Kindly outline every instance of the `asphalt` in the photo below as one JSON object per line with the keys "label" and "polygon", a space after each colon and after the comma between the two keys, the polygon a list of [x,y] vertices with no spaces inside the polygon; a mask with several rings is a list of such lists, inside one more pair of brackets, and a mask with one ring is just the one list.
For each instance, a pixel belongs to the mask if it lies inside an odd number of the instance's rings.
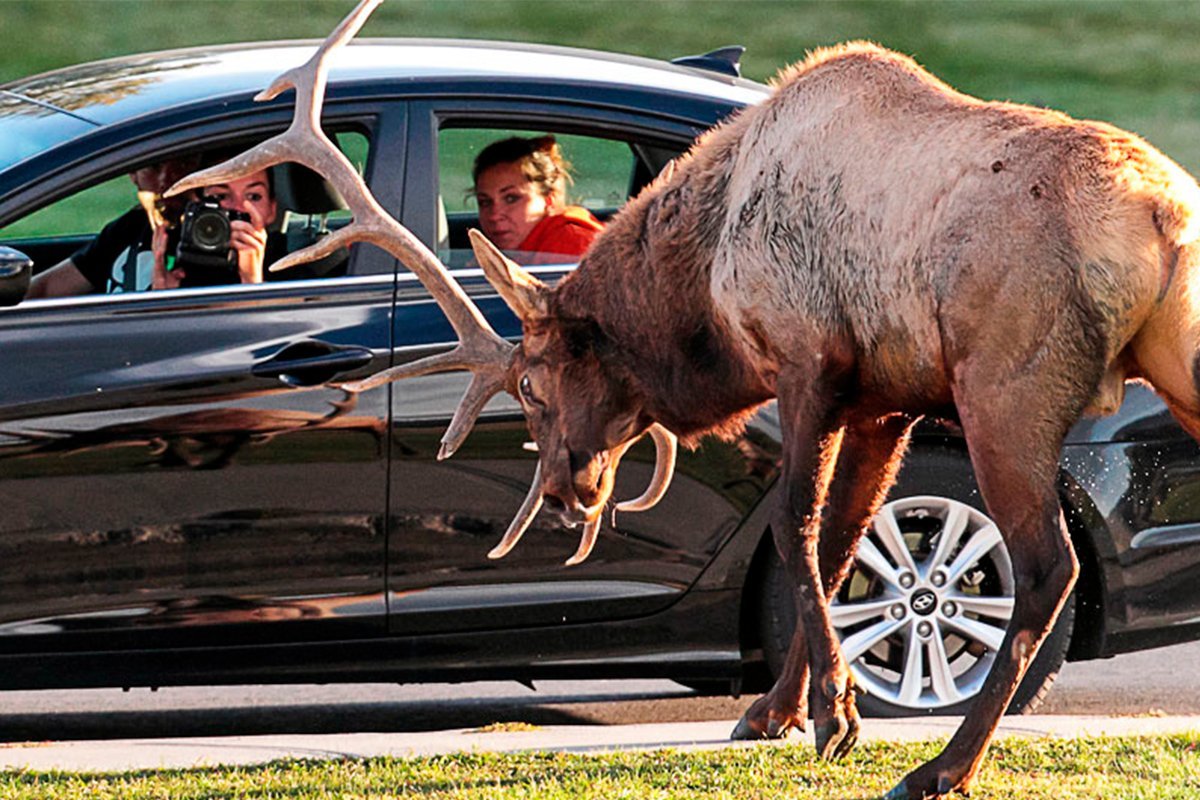
{"label": "asphalt", "polygon": [[[545,726],[530,730],[497,730],[461,729],[413,733],[371,733],[239,736],[13,743],[0,746],[0,769],[57,770],[88,772],[251,765],[283,759],[353,759],[383,756],[409,757],[466,752],[503,752],[550,751],[586,754],[618,750],[697,749],[778,745],[774,743],[730,742],[729,737],[736,720],[642,724]],[[1037,715],[1005,718],[998,735],[1031,737],[1126,736],[1200,731],[1200,716],[1130,716],[1126,717]],[[892,719],[865,719],[859,740],[909,741],[950,736],[962,720],[959,716]],[[802,734],[785,741],[800,742]]]}

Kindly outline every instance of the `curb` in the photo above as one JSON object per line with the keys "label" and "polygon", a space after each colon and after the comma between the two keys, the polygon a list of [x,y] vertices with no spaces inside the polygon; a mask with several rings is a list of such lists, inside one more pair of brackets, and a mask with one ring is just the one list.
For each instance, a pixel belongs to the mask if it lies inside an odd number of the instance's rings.
{"label": "curb", "polygon": [[[477,729],[459,729],[433,732],[239,736],[168,739],[18,743],[0,746],[0,768],[10,770],[93,772],[256,765],[282,759],[358,759],[384,756],[413,757],[455,753],[544,751],[585,754],[619,750],[682,749],[712,749],[812,742],[811,732],[777,742],[732,742],[728,739],[736,720],[699,722],[620,725],[550,726],[527,731],[482,732]],[[1082,716],[1022,716],[1005,718],[998,731],[999,736],[1054,737],[1159,735],[1200,731],[1200,716],[1148,716],[1126,717]],[[859,741],[911,741],[950,736],[962,721],[961,716],[864,720]]]}

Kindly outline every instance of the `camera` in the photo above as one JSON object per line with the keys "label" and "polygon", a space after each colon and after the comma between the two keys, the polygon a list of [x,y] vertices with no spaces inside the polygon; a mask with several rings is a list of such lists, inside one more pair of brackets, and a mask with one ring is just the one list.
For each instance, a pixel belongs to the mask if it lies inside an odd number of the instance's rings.
{"label": "camera", "polygon": [[193,287],[239,283],[237,252],[230,247],[231,222],[235,220],[251,221],[248,213],[223,208],[213,198],[204,198],[199,201],[192,201],[185,206],[180,223],[178,244],[175,250],[175,267],[183,267],[187,273],[180,286]]}

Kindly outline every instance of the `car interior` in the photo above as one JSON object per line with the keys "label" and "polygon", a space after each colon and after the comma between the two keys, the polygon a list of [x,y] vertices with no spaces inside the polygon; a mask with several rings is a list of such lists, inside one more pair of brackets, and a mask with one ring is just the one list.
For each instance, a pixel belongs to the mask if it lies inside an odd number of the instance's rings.
{"label": "car interior", "polygon": [[[15,248],[32,259],[34,275],[65,260],[98,234],[99,230],[135,204],[135,191],[127,174],[144,165],[137,162],[120,174],[100,183],[95,184],[34,212],[6,227],[0,234],[0,244]],[[311,245],[351,219],[345,202],[330,183],[304,165],[285,163],[271,168],[272,178],[279,214],[269,229],[286,237],[286,252],[291,253]],[[349,251],[342,249],[319,260],[278,273],[268,273],[267,280],[297,280],[339,276],[346,273],[349,261]],[[356,133],[337,135],[337,141],[361,169],[366,157],[366,137]],[[205,153],[227,153],[232,145],[226,143]],[[237,149],[243,149],[253,143],[237,143]]]}
{"label": "car interior", "polygon": [[471,167],[478,152],[490,142],[511,136],[533,137],[547,135],[555,136],[570,167],[572,180],[568,188],[568,202],[585,207],[602,222],[606,222],[631,198],[637,195],[682,150],[681,146],[601,137],[567,132],[502,127],[457,127],[449,124],[439,132],[439,189],[437,199],[437,252],[448,266],[459,267],[474,263],[467,232],[471,228],[479,227],[479,217],[472,193]]}
{"label": "car interior", "polygon": [[[571,166],[573,180],[568,190],[570,203],[584,206],[603,222],[608,220],[682,151],[683,145],[615,138],[609,136],[552,131]],[[0,234],[0,244],[16,248],[32,258],[34,275],[61,262],[97,235],[98,231],[134,204],[134,191],[127,174],[142,164],[132,164],[119,174],[72,194],[7,226]],[[502,137],[542,135],[548,131],[492,126],[457,127],[450,123],[439,132],[436,243],[437,254],[451,268],[473,265],[467,230],[480,224],[470,174],[475,155],[488,144]],[[345,202],[325,179],[300,164],[287,163],[272,167],[274,189],[280,212],[271,228],[286,237],[286,251],[292,253],[310,245],[351,220]],[[350,253],[345,249],[316,261],[266,276],[268,280],[301,280],[346,275]],[[354,131],[336,132],[334,141],[362,171],[369,145],[366,135]],[[248,148],[253,142],[222,142],[219,148],[205,148],[205,153]]]}

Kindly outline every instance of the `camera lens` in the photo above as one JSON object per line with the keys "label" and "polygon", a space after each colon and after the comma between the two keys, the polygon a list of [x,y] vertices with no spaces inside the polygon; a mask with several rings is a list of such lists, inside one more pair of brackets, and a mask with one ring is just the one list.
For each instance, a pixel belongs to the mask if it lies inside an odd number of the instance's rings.
{"label": "camera lens", "polygon": [[224,215],[218,211],[204,211],[197,214],[193,221],[192,227],[193,243],[199,248],[206,250],[225,250],[229,247],[230,229],[228,221]]}

